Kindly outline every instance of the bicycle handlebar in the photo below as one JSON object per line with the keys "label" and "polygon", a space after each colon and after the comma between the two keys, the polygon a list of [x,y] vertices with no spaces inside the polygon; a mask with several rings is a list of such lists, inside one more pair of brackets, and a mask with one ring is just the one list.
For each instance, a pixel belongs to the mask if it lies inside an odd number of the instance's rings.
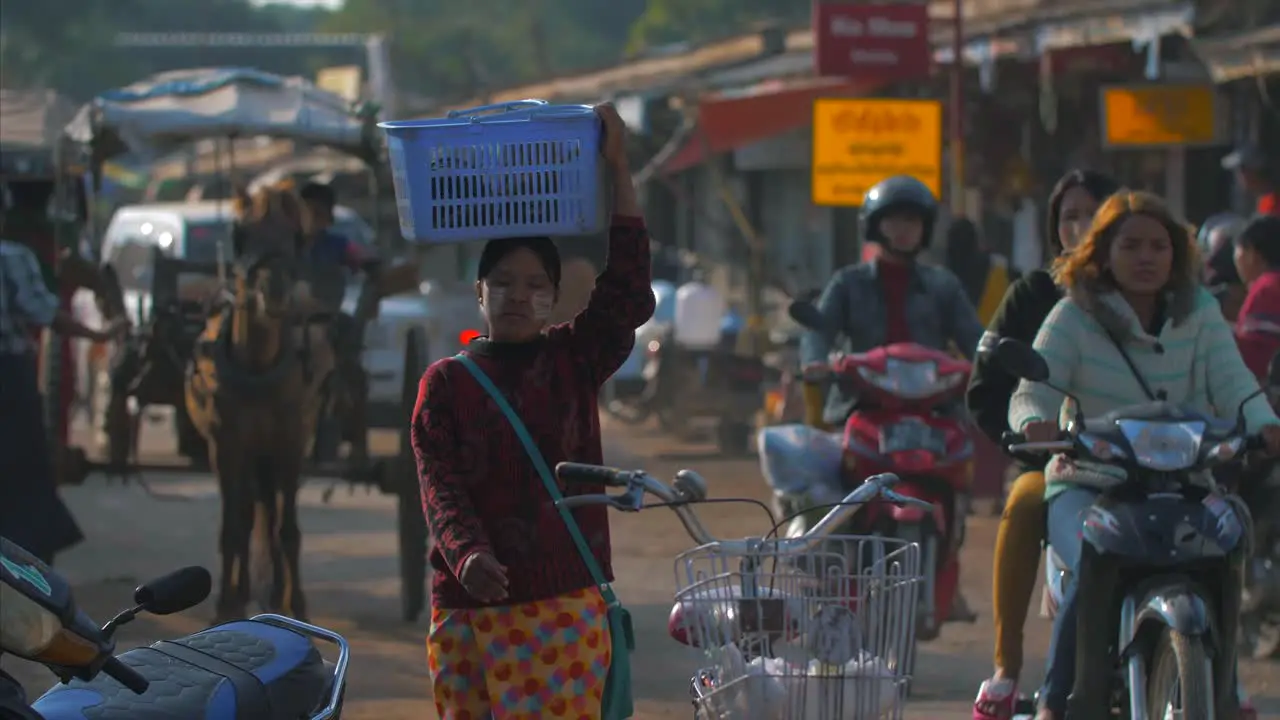
{"label": "bicycle handlebar", "polygon": [[[699,545],[713,545],[730,554],[743,554],[755,551],[760,542],[759,538],[732,540],[719,539],[707,532],[691,505],[707,499],[706,480],[693,470],[679,470],[670,486],[641,470],[627,470],[577,463],[561,463],[556,466],[557,477],[567,484],[578,483],[604,484],[608,487],[625,488],[624,492],[615,495],[603,494],[574,495],[563,498],[557,504],[566,508],[605,505],[624,512],[636,512],[644,508],[644,495],[652,495],[671,508],[679,518],[692,540]],[[868,477],[801,537],[778,539],[791,551],[805,552],[817,548],[825,538],[831,535],[865,504],[876,499],[882,499],[897,505],[912,506],[931,511],[933,504],[923,500],[902,495],[889,489],[900,480],[891,472]]]}

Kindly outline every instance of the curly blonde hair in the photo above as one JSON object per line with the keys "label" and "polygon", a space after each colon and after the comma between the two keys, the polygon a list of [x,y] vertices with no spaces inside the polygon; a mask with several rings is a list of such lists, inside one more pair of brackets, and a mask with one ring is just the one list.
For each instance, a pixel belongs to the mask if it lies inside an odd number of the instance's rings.
{"label": "curly blonde hair", "polygon": [[1199,282],[1200,264],[1199,251],[1193,228],[1173,215],[1164,200],[1152,193],[1122,189],[1111,196],[1100,206],[1079,245],[1074,251],[1058,257],[1051,269],[1056,283],[1069,290],[1079,288],[1088,290],[1115,289],[1115,283],[1106,267],[1112,244],[1125,220],[1134,215],[1145,215],[1158,221],[1166,228],[1172,241],[1173,263],[1166,291],[1192,290]]}

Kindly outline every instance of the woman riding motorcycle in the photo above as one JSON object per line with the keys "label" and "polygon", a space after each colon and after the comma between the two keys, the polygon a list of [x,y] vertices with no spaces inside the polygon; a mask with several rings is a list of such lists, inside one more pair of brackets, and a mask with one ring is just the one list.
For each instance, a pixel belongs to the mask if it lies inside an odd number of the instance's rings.
{"label": "woman riding motorcycle", "polygon": [[[993,610],[995,625],[995,675],[982,684],[975,702],[974,720],[1006,720],[1012,715],[1017,698],[1017,683],[1023,661],[1023,630],[1034,587],[1044,529],[1044,476],[1041,467],[1025,467],[1011,488],[997,534],[993,576]],[[1019,381],[1000,368],[983,353],[1005,336],[1031,344],[1045,317],[1062,296],[1049,273],[1039,269],[1018,279],[1009,289],[983,337],[982,347],[975,361],[965,401],[977,424],[993,442],[1000,443],[1001,435],[1007,431],[1008,402]],[[1055,258],[1074,249],[1099,204],[1119,188],[1109,176],[1089,170],[1072,170],[1059,180],[1049,198],[1046,239]]]}
{"label": "woman riding motorcycle", "polygon": [[[946,268],[917,261],[929,244],[938,213],[937,202],[928,187],[911,176],[893,176],[877,184],[866,192],[859,215],[865,239],[881,248],[875,259],[836,271],[816,304],[831,331],[843,339],[843,351],[862,352],[887,344],[911,342],[943,351],[954,345],[968,358],[974,353],[983,328],[957,277]],[[831,383],[822,414],[816,412],[826,378],[827,354],[833,349],[832,337],[809,331],[802,340],[801,354],[805,369],[806,423],[816,427],[842,427],[858,400],[838,383]]]}
{"label": "woman riding motorcycle", "polygon": [[[1078,249],[1054,263],[1054,277],[1067,293],[1042,324],[1033,345],[1046,360],[1054,383],[1078,399],[1083,416],[1094,417],[1125,406],[1162,400],[1207,412],[1240,406],[1258,387],[1236,348],[1229,328],[1212,296],[1201,285],[1194,237],[1158,197],[1150,194],[1122,190],[1103,203]],[[1076,622],[1088,627],[1105,626],[1112,608],[1105,602],[1078,603],[1076,589],[1082,546],[1083,516],[1102,490],[1124,480],[1113,466],[1055,456],[1047,465],[1048,537],[1056,553],[1071,570],[1055,622],[1038,720],[1059,720],[1065,716],[1075,674]],[[1009,423],[1033,443],[1058,439],[1065,395],[1043,384],[1022,382],[1010,401]],[[1261,434],[1271,454],[1280,451],[1280,421],[1262,396],[1245,403],[1242,411],[1248,431]]]}

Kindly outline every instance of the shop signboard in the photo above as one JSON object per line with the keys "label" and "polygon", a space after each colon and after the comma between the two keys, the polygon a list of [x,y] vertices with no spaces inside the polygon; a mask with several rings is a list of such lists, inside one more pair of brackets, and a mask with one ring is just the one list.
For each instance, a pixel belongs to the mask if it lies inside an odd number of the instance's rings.
{"label": "shop signboard", "polygon": [[818,75],[848,77],[854,79],[890,83],[927,77],[931,71],[932,51],[929,39],[928,7],[926,3],[872,4],[846,1],[820,1],[815,3],[812,14],[815,41],[814,64]]}
{"label": "shop signboard", "polygon": [[1224,114],[1219,107],[1219,98],[1213,86],[1206,84],[1141,84],[1108,86],[1101,89],[1101,109],[1104,145],[1113,148],[1207,146],[1222,142]]}
{"label": "shop signboard", "polygon": [[859,206],[866,191],[883,179],[896,175],[911,175],[927,185],[937,198],[942,196],[942,104],[934,100],[844,98],[823,98],[815,101],[813,118],[812,175],[812,202],[822,206]]}

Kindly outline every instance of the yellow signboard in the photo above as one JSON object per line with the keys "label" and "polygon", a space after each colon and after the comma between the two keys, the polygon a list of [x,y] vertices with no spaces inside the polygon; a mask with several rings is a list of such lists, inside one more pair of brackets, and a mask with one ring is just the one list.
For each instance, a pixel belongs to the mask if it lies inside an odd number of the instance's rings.
{"label": "yellow signboard", "polygon": [[1212,85],[1154,85],[1106,87],[1102,89],[1102,115],[1105,145],[1115,147],[1132,147],[1208,145],[1215,144],[1218,138],[1216,95]]}
{"label": "yellow signboard", "polygon": [[932,100],[824,98],[815,101],[813,121],[812,202],[824,206],[859,206],[866,191],[879,182],[893,175],[910,175],[925,183],[940,199],[942,186],[942,108],[940,102]]}
{"label": "yellow signboard", "polygon": [[351,102],[359,100],[361,93],[362,72],[360,66],[340,66],[324,68],[318,71],[316,84],[319,88],[333,93]]}

